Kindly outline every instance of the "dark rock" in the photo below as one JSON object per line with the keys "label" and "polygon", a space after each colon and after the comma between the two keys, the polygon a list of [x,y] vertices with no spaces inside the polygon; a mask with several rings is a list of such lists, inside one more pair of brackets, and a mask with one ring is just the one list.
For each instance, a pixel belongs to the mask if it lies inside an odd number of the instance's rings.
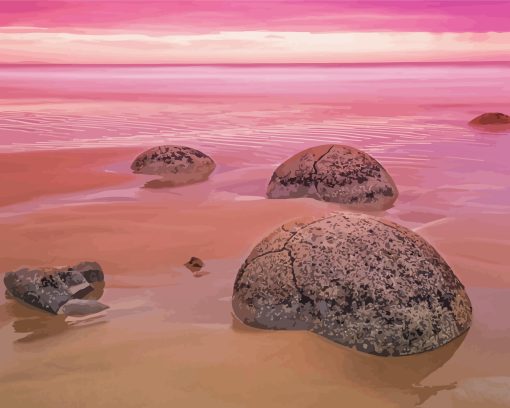
{"label": "dark rock", "polygon": [[272,198],[288,198],[309,197],[324,201],[333,202],[362,209],[379,210],[391,207],[398,196],[398,190],[393,180],[380,163],[369,155],[357,149],[348,146],[338,145],[322,145],[305,150],[288,159],[275,170],[267,189],[267,197]]}
{"label": "dark rock", "polygon": [[170,185],[174,186],[188,184],[206,180],[214,170],[216,165],[210,157],[203,153],[195,149],[183,146],[163,145],[147,150],[136,157],[131,166],[134,173],[161,176],[165,185]]}
{"label": "dark rock", "polygon": [[100,266],[97,262],[93,262],[85,261],[87,262],[82,262],[74,266],[73,269],[82,274],[88,283],[103,282],[104,280],[104,274]]}
{"label": "dark rock", "polygon": [[388,221],[364,215],[345,213],[335,213],[323,218],[289,223],[276,230],[257,245],[242,266],[235,281],[232,304],[236,317],[250,326],[269,329],[299,329],[310,330],[343,345],[368,353],[385,356],[409,355],[434,349],[445,344],[464,333],[470,327],[472,311],[470,301],[462,285],[448,265],[432,246],[414,232]]}
{"label": "dark rock", "polygon": [[72,299],[82,298],[92,292],[94,288],[90,283],[104,281],[104,275],[100,266],[94,262],[83,262],[73,267],[45,268],[23,268],[13,272],[6,273],[4,277],[4,283],[9,294],[15,298],[33,306],[54,314],[62,313],[62,307]]}
{"label": "dark rock", "polygon": [[189,261],[185,264],[183,265],[186,266],[190,271],[194,272],[199,271],[204,266],[204,262],[199,258],[195,257],[191,257]]}

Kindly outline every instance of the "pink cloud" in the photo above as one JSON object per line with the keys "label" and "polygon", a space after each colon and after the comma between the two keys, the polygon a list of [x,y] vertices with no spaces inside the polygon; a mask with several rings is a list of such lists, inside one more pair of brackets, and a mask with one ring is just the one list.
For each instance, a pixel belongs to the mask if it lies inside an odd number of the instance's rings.
{"label": "pink cloud", "polygon": [[0,33],[0,63],[14,63],[33,60],[60,63],[157,63],[268,63],[303,62],[378,62],[401,61],[459,61],[509,60],[510,50],[510,33],[488,33],[484,36],[477,33],[381,32],[348,32],[326,33],[252,31],[228,32],[204,34],[169,34],[164,36],[130,33],[89,34],[40,32],[29,33]]}
{"label": "pink cloud", "polygon": [[441,1],[413,0],[370,0],[364,1],[300,0],[264,0],[254,1],[240,0],[164,1],[160,0],[102,1],[79,0],[55,1],[33,1],[7,0],[0,3],[0,26],[32,26],[72,32],[115,30],[157,33],[196,33],[244,30],[295,31],[325,32],[332,31],[394,31],[469,32],[509,31],[510,2],[506,0],[480,0],[476,1],[446,0]]}
{"label": "pink cloud", "polygon": [[107,0],[66,0],[60,1],[0,0],[0,63],[37,60],[49,62],[98,63],[263,62],[333,62],[452,60],[509,60],[510,1],[506,0],[298,0]]}

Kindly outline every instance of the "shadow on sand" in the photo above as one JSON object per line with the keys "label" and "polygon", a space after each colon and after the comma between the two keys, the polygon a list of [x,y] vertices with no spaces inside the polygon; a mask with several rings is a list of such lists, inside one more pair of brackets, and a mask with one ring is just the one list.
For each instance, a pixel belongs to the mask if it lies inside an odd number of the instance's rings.
{"label": "shadow on sand", "polygon": [[[337,344],[318,335],[310,333],[313,337],[300,352],[309,354],[309,360],[321,360],[321,370],[327,370],[333,376],[344,382],[346,378],[351,382],[365,389],[370,389],[371,393],[380,394],[381,398],[392,401],[400,406],[419,406],[439,392],[456,388],[456,383],[433,386],[425,386],[420,384],[424,379],[444,365],[456,352],[466,337],[467,332],[447,344],[432,351],[422,353],[409,356],[393,357],[381,357],[363,353]],[[234,331],[254,335],[269,331],[246,326],[233,315],[232,320],[232,327]]]}

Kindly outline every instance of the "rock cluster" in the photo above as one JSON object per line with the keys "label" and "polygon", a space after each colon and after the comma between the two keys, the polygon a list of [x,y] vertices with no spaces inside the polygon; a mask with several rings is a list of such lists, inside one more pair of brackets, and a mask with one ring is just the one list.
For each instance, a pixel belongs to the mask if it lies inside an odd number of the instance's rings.
{"label": "rock cluster", "polygon": [[27,304],[53,314],[81,315],[85,314],[96,313],[109,307],[94,300],[79,300],[94,290],[93,283],[104,281],[104,275],[100,266],[95,262],[82,262],[74,266],[70,267],[42,268],[22,268],[16,271],[6,273],[4,277],[4,284],[9,294],[15,298]]}

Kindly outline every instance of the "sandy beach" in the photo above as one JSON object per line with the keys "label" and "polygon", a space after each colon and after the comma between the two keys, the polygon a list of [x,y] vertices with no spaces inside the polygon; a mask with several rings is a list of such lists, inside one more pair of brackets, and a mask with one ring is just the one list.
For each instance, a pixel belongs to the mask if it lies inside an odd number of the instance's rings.
{"label": "sandy beach", "polygon": [[[29,153],[6,153],[1,155],[2,178],[8,182],[0,213],[0,271],[8,271],[23,265],[66,265],[82,260],[97,260],[106,272],[106,285],[101,301],[112,307],[100,315],[81,319],[47,315],[2,297],[0,304],[0,394],[6,407],[70,405],[74,407],[122,405],[128,407],[190,406],[237,407],[283,406],[308,407],[344,403],[350,406],[501,407],[510,402],[504,390],[510,388],[510,354],[507,346],[510,339],[510,321],[503,311],[509,307],[510,281],[507,268],[510,263],[509,219],[507,213],[465,214],[442,216],[406,205],[413,198],[412,173],[390,166],[402,192],[396,207],[381,215],[414,228],[436,246],[466,286],[474,307],[474,324],[466,335],[433,352],[393,359],[364,355],[305,332],[274,332],[251,329],[237,322],[231,314],[232,283],[239,267],[253,246],[265,235],[283,222],[302,216],[317,216],[342,209],[338,206],[309,199],[268,200],[263,197],[266,183],[272,172],[272,165],[241,165],[226,153],[217,156],[218,169],[207,182],[176,188],[144,188],[150,177],[129,174],[130,161],[142,148],[64,150]],[[193,255],[203,259],[209,274],[197,279],[182,265]],[[42,168],[31,178],[26,174],[30,162]]]}

